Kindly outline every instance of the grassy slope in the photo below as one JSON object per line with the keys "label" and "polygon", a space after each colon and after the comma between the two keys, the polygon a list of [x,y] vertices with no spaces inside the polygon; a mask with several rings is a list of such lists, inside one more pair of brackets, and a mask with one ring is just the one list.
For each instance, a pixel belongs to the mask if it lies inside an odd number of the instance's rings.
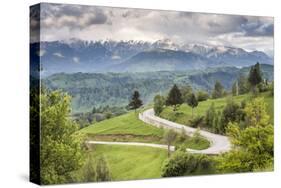
{"label": "grassy slope", "polygon": [[96,145],[92,154],[96,157],[103,155],[106,159],[109,165],[111,173],[113,180],[127,180],[138,179],[153,178],[157,178],[161,177],[161,169],[163,162],[167,157],[167,151],[163,149],[152,148],[148,147],[121,146],[111,145],[113,146],[107,145]]}
{"label": "grassy slope", "polygon": [[[85,128],[79,132],[86,133],[92,140],[115,141],[125,141],[125,142],[129,141],[138,142],[159,143],[164,144],[163,138],[164,130],[155,127],[145,123],[139,120],[137,116],[133,111],[129,113],[125,114],[111,119],[105,120]],[[178,139],[175,140],[173,144],[178,145],[183,143],[187,147],[193,149],[204,149],[208,148],[210,143],[204,138],[200,138],[197,141],[195,138],[186,136],[185,138],[181,140],[178,135]]]}
{"label": "grassy slope", "polygon": [[84,133],[91,135],[97,135],[104,136],[109,135],[113,137],[115,136],[113,135],[126,135],[131,138],[135,137],[136,139],[147,138],[155,138],[156,140],[161,138],[164,132],[164,130],[155,127],[147,124],[139,120],[137,116],[134,112],[130,112],[128,113],[111,119],[105,120],[85,128],[80,131]]}
{"label": "grassy slope", "polygon": [[[160,116],[166,119],[183,124],[188,125],[188,123],[191,118],[192,111],[191,107],[186,104],[182,104],[184,105],[181,105],[176,113],[173,112],[172,107],[168,107],[162,112]],[[197,108],[194,109],[194,116],[204,116],[206,111],[210,106],[213,102],[217,110],[222,110],[226,103],[227,99],[228,98],[221,98],[219,99],[210,99],[206,101],[200,102]],[[273,97],[270,96],[269,92],[259,94],[262,98],[263,96],[265,100],[268,105],[268,112],[270,115],[272,123],[273,121]],[[235,96],[234,99],[236,102],[240,102],[244,100],[245,99],[249,99],[251,95],[247,94],[245,95]]]}

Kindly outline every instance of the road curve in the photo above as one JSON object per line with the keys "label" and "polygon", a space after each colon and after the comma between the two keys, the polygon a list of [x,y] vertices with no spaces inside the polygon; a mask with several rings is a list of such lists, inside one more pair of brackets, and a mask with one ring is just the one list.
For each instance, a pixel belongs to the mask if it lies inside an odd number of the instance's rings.
{"label": "road curve", "polygon": [[[180,124],[155,116],[154,110],[153,109],[149,109],[141,113],[139,113],[139,119],[151,125],[155,126],[159,128],[169,129],[173,129],[173,130],[181,133],[184,128],[186,135],[192,136],[196,131],[197,129]],[[211,133],[207,131],[200,130],[199,133],[209,141],[211,146],[209,148],[202,150],[198,150],[186,149],[190,152],[194,153],[198,153],[212,155],[216,155],[221,153],[228,152],[231,148],[231,144],[228,137],[217,134]]]}

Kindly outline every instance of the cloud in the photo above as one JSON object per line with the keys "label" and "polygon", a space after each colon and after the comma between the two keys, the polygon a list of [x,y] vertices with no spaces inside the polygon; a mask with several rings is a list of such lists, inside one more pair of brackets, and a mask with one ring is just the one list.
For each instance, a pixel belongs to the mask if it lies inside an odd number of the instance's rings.
{"label": "cloud", "polygon": [[69,29],[78,29],[80,30],[93,25],[103,24],[107,22],[107,17],[104,13],[100,8],[87,6],[73,5],[51,4],[47,4],[43,3],[42,5],[41,12],[41,26],[46,28],[53,29],[53,28],[58,29],[65,27]]}
{"label": "cloud", "polygon": [[53,53],[53,55],[60,58],[64,58],[64,57],[61,53],[57,52],[55,53]]}
{"label": "cloud", "polygon": [[50,4],[43,4],[41,15],[41,39],[49,41],[56,40],[67,40],[71,38],[76,38],[84,40],[103,40],[107,39],[116,40],[133,40],[154,41],[167,38],[177,43],[200,43],[229,45],[239,47],[246,47],[249,49],[258,49],[273,50],[273,18],[269,17],[244,16],[234,15],[211,14],[171,11],[164,11],[137,9],[119,8],[72,5]]}
{"label": "cloud", "polygon": [[72,58],[74,63],[80,63],[80,59],[78,57],[74,57]]}

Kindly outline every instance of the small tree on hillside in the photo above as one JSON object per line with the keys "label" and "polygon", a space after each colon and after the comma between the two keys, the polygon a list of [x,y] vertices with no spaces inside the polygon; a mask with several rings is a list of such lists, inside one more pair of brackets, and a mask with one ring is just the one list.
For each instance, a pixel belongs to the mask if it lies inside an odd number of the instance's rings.
{"label": "small tree on hillside", "polygon": [[216,114],[214,103],[215,102],[213,102],[206,112],[205,117],[205,123],[207,127],[212,128],[214,123],[214,121]]}
{"label": "small tree on hillside", "polygon": [[99,159],[98,157],[96,168],[96,180],[99,181],[110,181],[111,179],[111,177],[108,165],[104,157],[102,155]]}
{"label": "small tree on hillside", "polygon": [[238,81],[238,93],[239,95],[244,94],[248,92],[249,92],[249,83],[246,77],[242,74],[239,76],[237,83]]}
{"label": "small tree on hillside", "polygon": [[260,68],[260,64],[258,62],[253,66],[251,68],[249,74],[248,80],[251,86],[252,92],[255,93],[257,89],[257,85],[262,82],[262,74]]}
{"label": "small tree on hillside", "polygon": [[192,109],[192,120],[193,118],[193,114],[194,108],[198,106],[198,102],[196,97],[194,93],[192,93],[187,102],[187,103]]}
{"label": "small tree on hillside", "polygon": [[135,110],[135,114],[136,113],[136,109],[137,109],[142,106],[142,100],[140,99],[140,95],[138,91],[136,91],[138,90],[134,91],[133,96],[132,94],[131,100],[128,106],[130,110],[131,109]]}
{"label": "small tree on hillside", "polygon": [[173,106],[173,111],[176,111],[177,110],[177,106],[181,104],[182,104],[182,97],[181,93],[176,84],[175,84],[169,92],[166,102],[167,105],[169,105]]}
{"label": "small tree on hillside", "polygon": [[168,157],[170,157],[170,147],[172,143],[176,138],[177,136],[176,132],[174,132],[174,131],[170,129],[166,131],[165,130],[164,137],[165,142],[168,146]]}
{"label": "small tree on hillside", "polygon": [[239,90],[238,83],[239,82],[235,81],[232,86],[232,95],[234,96],[238,96],[239,94]]}
{"label": "small tree on hillside", "polygon": [[214,89],[212,94],[212,98],[214,98],[214,99],[223,97],[224,93],[224,88],[220,81],[216,81],[215,86],[214,84]]}
{"label": "small tree on hillside", "polygon": [[163,111],[165,103],[165,99],[164,97],[160,95],[156,95],[154,98],[154,111],[156,115],[161,115],[159,114]]}
{"label": "small tree on hillside", "polygon": [[198,91],[197,94],[197,98],[198,102],[204,101],[208,99],[209,98],[209,94],[206,92],[202,91]]}

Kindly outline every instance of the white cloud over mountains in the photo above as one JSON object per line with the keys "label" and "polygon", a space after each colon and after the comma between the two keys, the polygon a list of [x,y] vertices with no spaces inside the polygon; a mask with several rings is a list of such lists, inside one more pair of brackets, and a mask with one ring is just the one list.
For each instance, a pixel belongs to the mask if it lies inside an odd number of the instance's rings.
{"label": "white cloud over mountains", "polygon": [[[239,47],[249,50],[261,50],[271,54],[273,51],[273,18],[269,17],[243,16],[182,12],[120,8],[102,7],[58,4],[43,4],[41,6],[41,40],[49,41],[58,40],[67,40],[71,38],[76,38],[84,40],[103,40],[107,39],[116,40],[133,40],[154,41],[167,38],[177,43],[203,43],[219,45],[225,45]],[[38,19],[38,14],[34,13],[30,15],[36,15]],[[32,25],[37,23],[31,20]]]}

